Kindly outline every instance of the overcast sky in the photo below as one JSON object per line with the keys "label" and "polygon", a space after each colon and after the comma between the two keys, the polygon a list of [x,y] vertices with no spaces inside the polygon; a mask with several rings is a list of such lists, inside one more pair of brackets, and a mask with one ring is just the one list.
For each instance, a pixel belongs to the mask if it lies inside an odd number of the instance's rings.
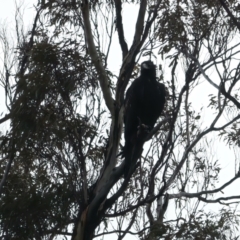
{"label": "overcast sky", "polygon": [[[222,170],[220,174],[220,181],[217,186],[218,188],[224,183],[229,180],[233,177],[235,168],[234,165],[235,161],[234,160],[233,150],[229,150],[225,148],[223,143],[218,143],[215,147],[216,154],[222,165]],[[0,0],[1,4],[0,11],[0,24],[7,24],[9,31],[14,31],[15,27],[14,17],[15,13],[15,0]],[[123,14],[125,33],[126,39],[129,45],[131,43],[134,31],[135,21],[137,13],[137,8],[133,6],[127,8],[123,8]],[[114,35],[112,49],[110,56],[109,65],[109,69],[113,71],[117,75],[120,67],[121,61],[121,52],[119,47],[117,34]],[[35,1],[31,0],[25,0],[24,3],[25,9],[24,18],[24,22],[26,27],[32,24],[34,13],[32,3]],[[239,188],[240,180],[237,180],[227,188],[224,191],[224,195],[219,193],[219,194],[215,196],[222,196],[239,195],[239,192],[235,190]],[[3,95],[4,93],[1,87],[0,92],[0,113],[5,106]],[[209,209],[217,209],[222,206],[220,206],[217,204],[210,204],[206,207]],[[16,2],[24,2],[18,0]]]}

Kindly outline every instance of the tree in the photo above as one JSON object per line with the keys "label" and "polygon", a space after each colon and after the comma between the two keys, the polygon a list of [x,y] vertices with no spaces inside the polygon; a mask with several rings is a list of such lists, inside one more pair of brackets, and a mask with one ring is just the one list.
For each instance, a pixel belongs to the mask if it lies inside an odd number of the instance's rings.
{"label": "tree", "polygon": [[[204,0],[198,1],[182,0],[132,1],[138,13],[133,40],[131,44],[126,40],[123,9],[128,7],[129,1],[97,1],[47,0],[38,2],[32,28],[27,34],[23,31],[16,14],[16,44],[12,48],[3,27],[0,37],[4,54],[1,84],[5,92],[6,114],[0,118],[0,124],[11,123],[8,129],[0,134],[0,169],[2,178],[0,183],[1,203],[0,207],[1,233],[4,239],[53,239],[58,236],[70,237],[74,240],[87,240],[111,234],[120,240],[132,234],[142,239],[236,239],[238,220],[237,204],[240,195],[224,194],[225,189],[239,179],[239,161],[233,157],[227,160],[233,167],[223,182],[220,178],[223,168],[213,144],[221,144],[230,152],[239,148],[239,64],[239,30],[218,0],[212,1]],[[149,136],[142,155],[135,168],[127,178],[123,179],[124,160],[117,156],[124,142],[122,135],[124,94],[128,84],[138,75],[140,63],[144,57],[154,59],[159,65],[160,79],[168,90],[168,98],[163,115]],[[117,33],[122,56],[118,75],[114,74],[109,67],[112,42]],[[238,1],[234,0],[228,3],[236,21],[238,17]],[[208,205],[221,204],[221,208],[217,213],[206,209]]]}

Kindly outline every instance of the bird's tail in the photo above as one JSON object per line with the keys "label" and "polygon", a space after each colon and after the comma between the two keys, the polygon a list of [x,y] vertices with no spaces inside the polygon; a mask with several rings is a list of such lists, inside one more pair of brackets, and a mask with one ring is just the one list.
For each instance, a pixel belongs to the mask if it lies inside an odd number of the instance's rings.
{"label": "bird's tail", "polygon": [[131,174],[133,172],[137,163],[137,161],[141,156],[143,148],[142,149],[143,145],[142,143],[137,143],[134,145],[125,145],[123,149],[123,156],[125,160],[124,173],[124,178],[126,179],[130,173]]}
{"label": "bird's tail", "polygon": [[123,147],[121,152],[117,155],[124,159],[125,163],[124,170],[124,177],[125,179],[128,175],[131,168],[131,164],[132,152],[133,146],[132,146],[126,142],[125,141],[125,146]]}

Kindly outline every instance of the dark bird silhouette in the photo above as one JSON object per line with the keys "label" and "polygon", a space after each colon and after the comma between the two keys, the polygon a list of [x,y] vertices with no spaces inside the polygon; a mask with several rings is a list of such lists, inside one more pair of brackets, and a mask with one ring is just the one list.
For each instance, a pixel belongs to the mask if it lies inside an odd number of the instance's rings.
{"label": "dark bird silhouette", "polygon": [[139,77],[135,79],[127,91],[125,100],[124,104],[125,106],[124,119],[125,129],[124,133],[125,139],[125,145],[122,154],[125,159],[125,170],[124,174],[126,178],[131,170],[134,166],[137,160],[141,155],[142,151],[142,147],[145,139],[147,135],[153,128],[163,109],[165,101],[165,96],[166,94],[164,85],[156,81],[156,68],[152,61],[146,61],[141,64],[141,73]]}

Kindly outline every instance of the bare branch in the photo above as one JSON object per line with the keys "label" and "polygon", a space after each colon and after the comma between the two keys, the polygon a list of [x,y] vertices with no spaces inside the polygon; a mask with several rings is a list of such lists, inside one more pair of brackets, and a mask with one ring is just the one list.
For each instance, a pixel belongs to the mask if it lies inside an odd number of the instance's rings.
{"label": "bare branch", "polygon": [[[240,115],[237,115],[237,116],[227,123],[220,127],[214,127],[213,130],[216,131],[222,130],[227,127],[229,126],[237,120],[240,119]],[[214,119],[213,123],[215,124],[216,122]],[[211,128],[212,127],[215,125],[211,124]],[[218,116],[215,118],[218,119]]]}
{"label": "bare branch", "polygon": [[213,128],[208,128],[208,129],[199,134],[197,138],[187,147],[183,155],[181,160],[178,165],[169,179],[166,184],[166,189],[170,186],[179,172],[186,160],[189,153],[192,149],[202,138],[204,136],[210,132],[213,131]]}
{"label": "bare branch", "polygon": [[122,51],[122,58],[124,59],[128,52],[128,48],[127,44],[125,40],[123,27],[122,22],[122,17],[121,13],[122,7],[122,1],[120,0],[115,0],[116,16],[116,26],[118,33],[119,41]]}
{"label": "bare branch", "polygon": [[240,195],[237,196],[225,197],[218,198],[214,200],[210,200],[202,197],[199,197],[199,201],[200,200],[207,203],[217,203],[217,202],[221,204],[227,205],[239,203],[240,201],[237,202],[226,203],[222,203],[221,201],[225,201],[234,199],[238,199],[240,200]]}
{"label": "bare branch", "polygon": [[[223,129],[228,126],[234,122],[238,119],[239,119],[239,115],[232,120],[226,124],[219,128],[214,128],[214,125],[217,122],[214,120],[210,127],[198,135],[196,139],[187,147],[184,153],[180,162],[171,176],[166,184],[167,185],[162,187],[167,189],[171,184],[172,183],[179,172],[183,165],[186,160],[189,153],[196,144],[201,140],[203,136],[207,135],[209,132],[214,131],[218,131]],[[234,179],[239,177],[238,174]],[[215,117],[218,118],[218,117],[219,116]]]}
{"label": "bare branch", "polygon": [[188,87],[186,91],[185,102],[185,106],[186,122],[186,129],[187,141],[187,145],[191,144],[190,143],[190,138],[189,123],[189,108],[188,103],[189,93],[189,89]]}
{"label": "bare branch", "polygon": [[152,226],[154,222],[154,218],[152,214],[151,209],[152,203],[147,203],[146,206],[146,214],[148,218],[150,226]]}
{"label": "bare branch", "polygon": [[96,47],[94,43],[91,26],[89,18],[89,2],[87,1],[82,1],[81,8],[84,24],[84,30],[88,48],[90,56],[99,76],[99,80],[100,84],[106,104],[112,116],[114,116],[114,101],[111,94],[108,82],[108,78],[102,62],[97,52]]}
{"label": "bare branch", "polygon": [[146,138],[146,141],[150,140],[153,136],[154,135],[158,132],[163,125],[171,120],[171,117],[170,116],[165,118],[157,124],[151,131]]}
{"label": "bare branch", "polygon": [[[157,172],[157,170],[160,164],[162,163],[165,156],[166,155],[169,143],[171,141],[173,130],[174,132],[174,125],[177,119],[178,114],[182,103],[182,99],[183,95],[187,89],[188,87],[188,83],[186,83],[181,90],[180,94],[179,95],[177,106],[174,112],[174,114],[171,121],[168,134],[164,143],[162,147],[162,150],[161,155],[159,159],[153,168],[153,169],[150,176],[150,185],[148,193],[148,195],[152,195],[154,191],[154,186],[155,176]],[[165,184],[164,187],[163,186],[162,191],[166,186]]]}
{"label": "bare branch", "polygon": [[135,44],[139,43],[142,36],[144,25],[144,21],[146,10],[147,5],[147,1],[146,0],[142,0],[140,6],[139,12],[138,14],[138,18],[136,23],[134,39],[133,41],[132,48]]}
{"label": "bare branch", "polygon": [[[223,85],[222,84],[220,88],[217,84],[216,84],[210,79],[201,65],[197,59],[186,51],[185,50],[181,51],[187,56],[191,58],[197,65],[202,74],[207,81],[213,86],[217,89],[228,99],[233,102],[236,106],[236,107],[240,109],[240,104],[234,97],[229,94],[229,92],[226,92],[226,91]],[[229,90],[231,90],[230,88]]]}
{"label": "bare branch", "polygon": [[0,120],[0,124],[10,119],[11,118],[11,114],[7,114],[2,118]]}
{"label": "bare branch", "polygon": [[[201,197],[201,195],[210,194],[216,193],[221,191],[232,183],[237,179],[240,178],[240,172],[238,172],[236,176],[220,187],[213,190],[203,191],[196,193],[191,193],[181,192],[177,194],[169,194],[169,199],[185,197],[190,198],[198,198],[203,201],[208,202],[212,201],[213,202],[217,202],[220,200],[208,200],[205,198]],[[239,198],[240,200],[240,196],[234,196],[236,197],[220,198],[218,199],[223,200],[227,200],[235,198]]]}
{"label": "bare branch", "polygon": [[117,233],[125,233],[125,234],[127,233],[133,235],[140,235],[145,232],[148,228],[149,230],[149,227],[146,227],[141,230],[142,231],[134,232],[126,230],[125,231],[123,230],[117,230],[106,232],[100,233],[93,236],[96,237],[97,237],[110,234]]}

